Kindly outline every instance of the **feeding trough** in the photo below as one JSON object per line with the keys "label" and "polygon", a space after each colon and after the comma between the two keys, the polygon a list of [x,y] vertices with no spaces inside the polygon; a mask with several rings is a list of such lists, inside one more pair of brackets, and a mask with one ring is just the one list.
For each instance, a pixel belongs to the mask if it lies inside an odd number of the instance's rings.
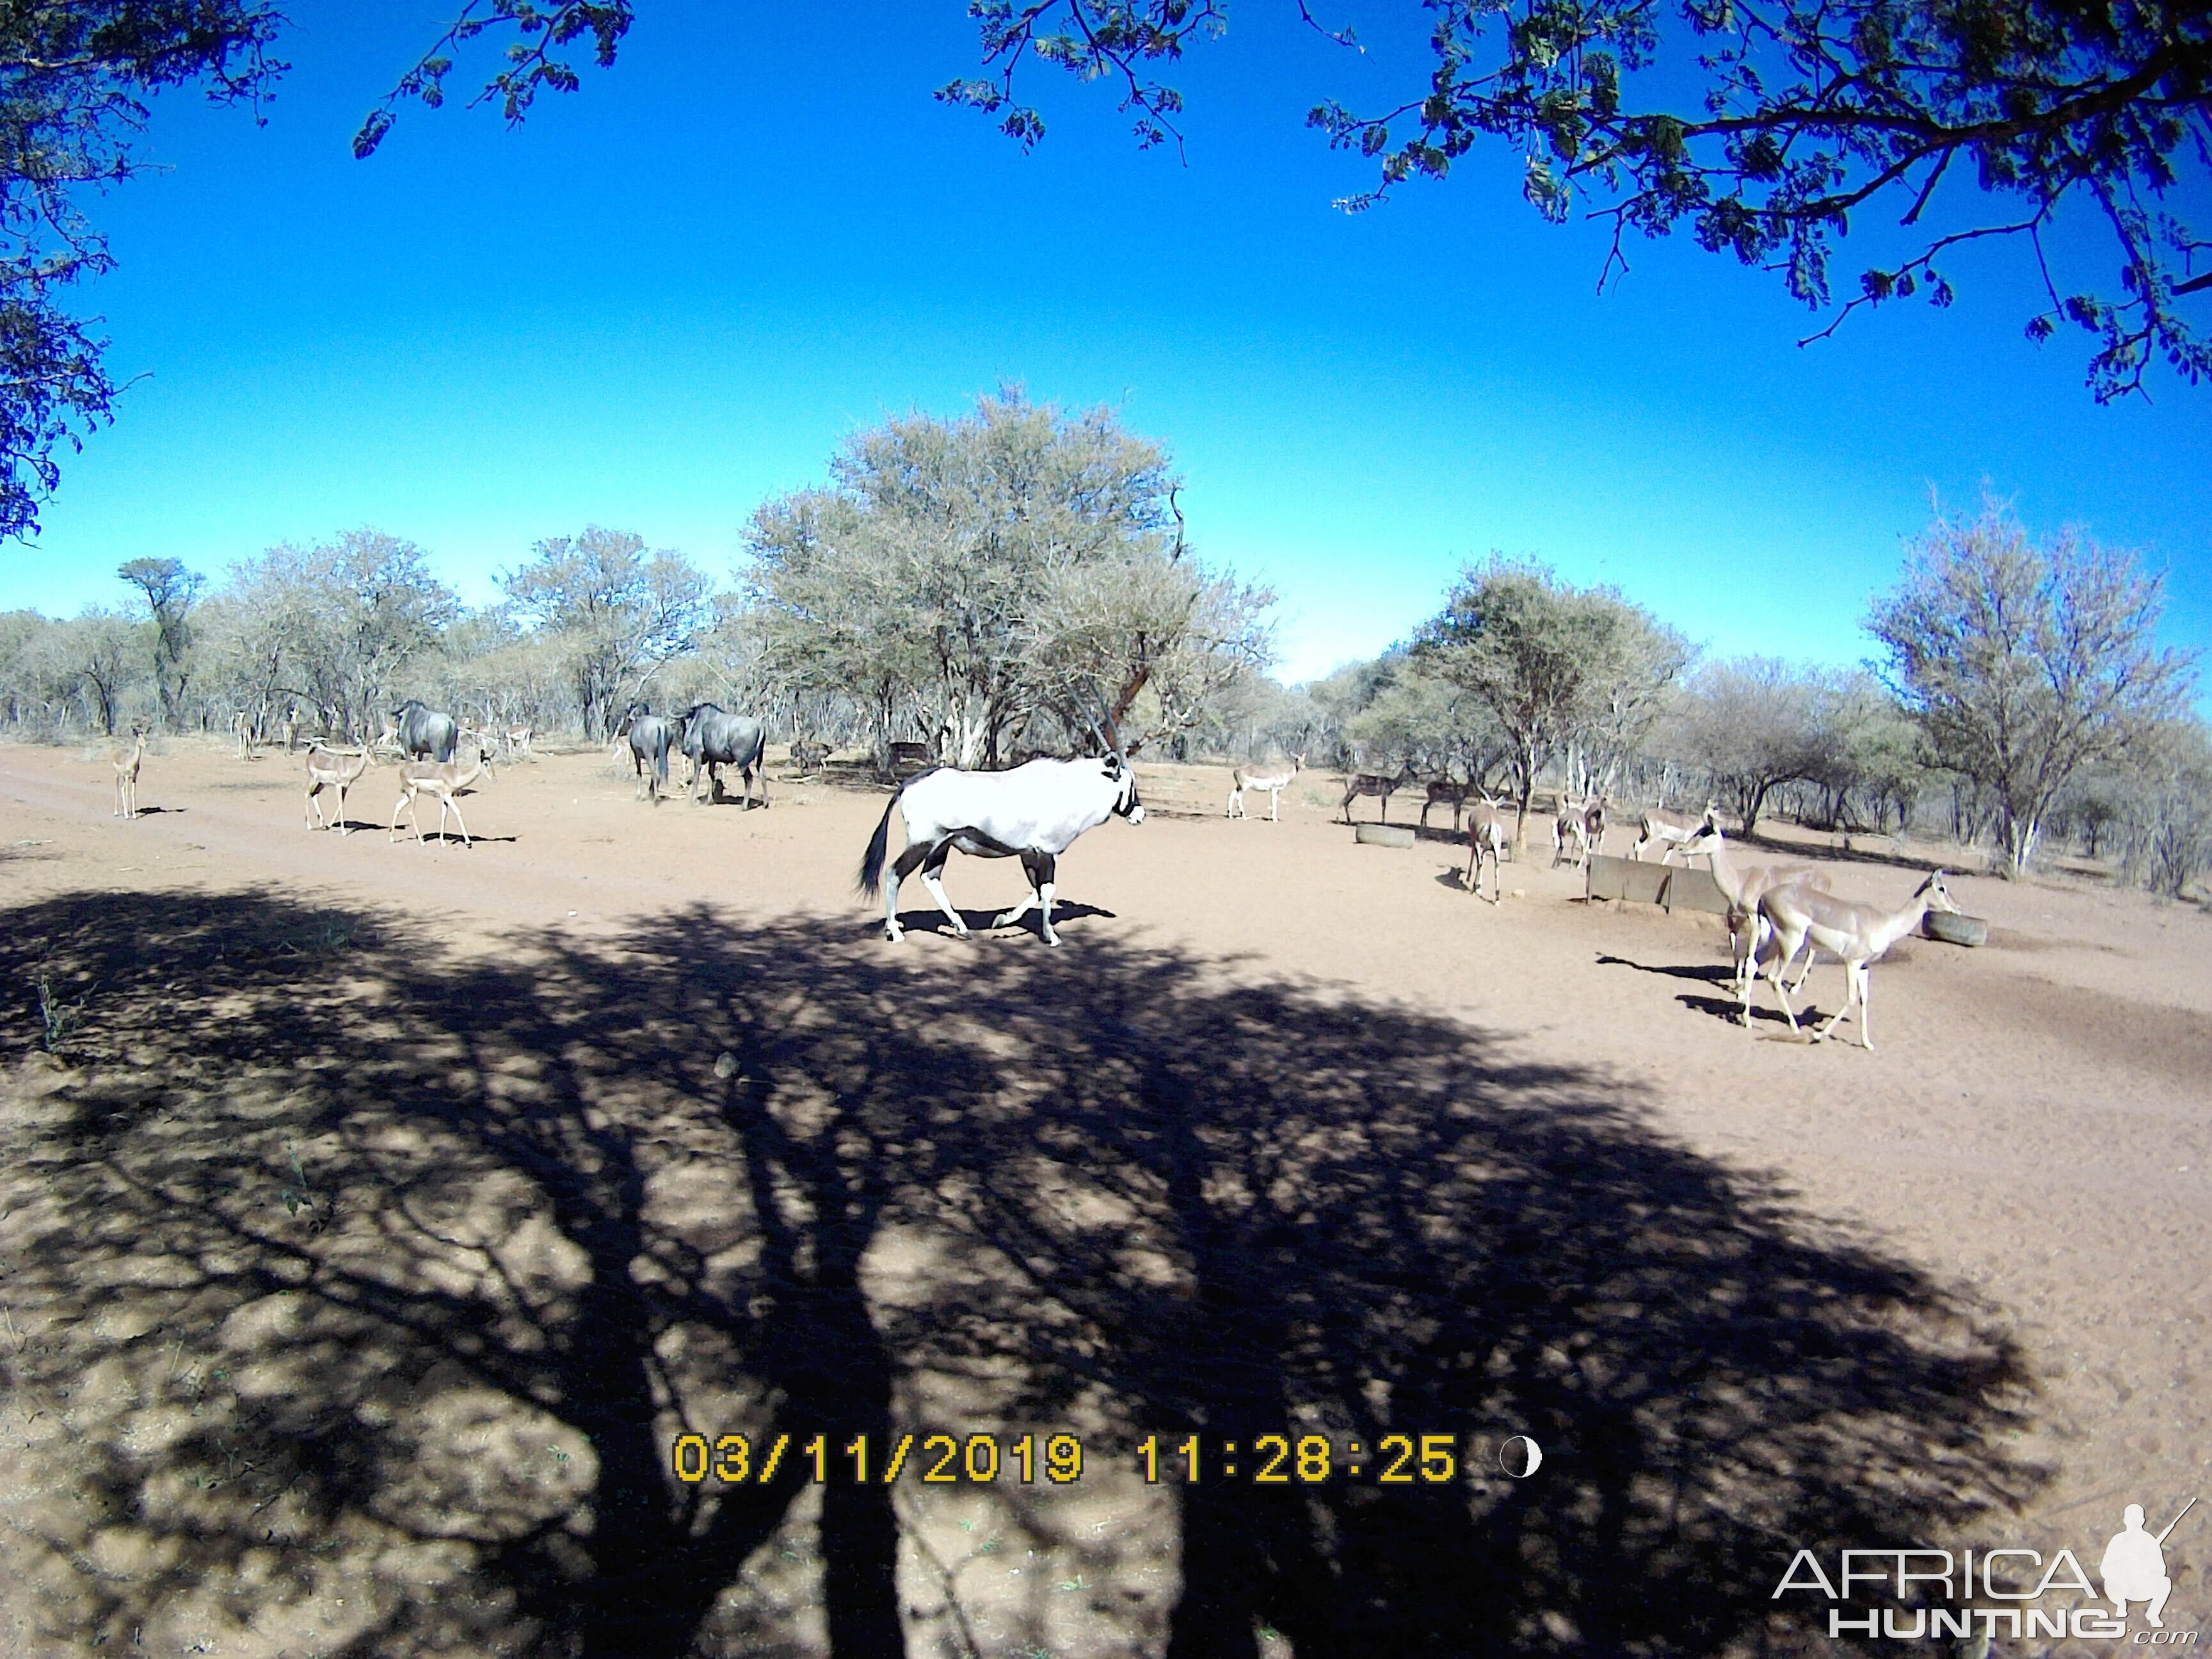
{"label": "feeding trough", "polygon": [[1415,844],[1416,836],[1413,829],[1407,826],[1374,823],[1361,823],[1355,825],[1355,839],[1360,844],[1408,849]]}
{"label": "feeding trough", "polygon": [[1985,920],[1962,914],[1930,910],[1923,919],[1922,932],[1928,938],[1966,947],[1978,947],[1986,943],[1989,929]]}

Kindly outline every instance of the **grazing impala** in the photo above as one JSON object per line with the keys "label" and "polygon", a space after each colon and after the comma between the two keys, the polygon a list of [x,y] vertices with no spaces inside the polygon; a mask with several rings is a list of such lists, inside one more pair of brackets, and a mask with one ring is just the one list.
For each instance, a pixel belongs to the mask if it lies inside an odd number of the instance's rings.
{"label": "grazing impala", "polygon": [[1348,778],[1341,806],[1346,823],[1352,822],[1351,812],[1352,803],[1361,796],[1374,796],[1382,799],[1381,821],[1386,823],[1389,798],[1398,790],[1406,787],[1415,775],[1409,763],[1395,775],[1355,774]]}
{"label": "grazing impala", "polygon": [[1586,868],[1590,854],[1601,846],[1606,825],[1607,798],[1598,797],[1576,802],[1562,796],[1553,827],[1555,853],[1553,867],[1567,858],[1570,843],[1576,848],[1572,860],[1578,868]]}

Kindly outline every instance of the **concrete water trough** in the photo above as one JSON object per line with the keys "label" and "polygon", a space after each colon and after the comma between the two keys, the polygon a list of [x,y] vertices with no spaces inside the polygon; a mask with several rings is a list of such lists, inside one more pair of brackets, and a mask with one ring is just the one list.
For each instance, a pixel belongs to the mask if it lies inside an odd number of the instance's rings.
{"label": "concrete water trough", "polygon": [[1355,840],[1361,844],[1387,847],[1403,849],[1413,847],[1417,838],[1413,827],[1375,823],[1359,823],[1355,825]]}
{"label": "concrete water trough", "polygon": [[1671,912],[1679,909],[1725,915],[1729,908],[1727,899],[1709,871],[1595,854],[1589,860],[1586,874],[1586,894],[1589,898],[1658,904]]}

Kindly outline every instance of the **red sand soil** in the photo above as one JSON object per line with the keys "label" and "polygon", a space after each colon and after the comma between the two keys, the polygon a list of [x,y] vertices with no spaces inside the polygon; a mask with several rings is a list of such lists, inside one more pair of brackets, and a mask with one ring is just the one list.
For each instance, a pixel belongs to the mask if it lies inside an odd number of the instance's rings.
{"label": "red sand soil", "polygon": [[[0,1265],[7,1272],[0,1650],[12,1654],[856,1653],[945,1654],[1827,1651],[1825,1601],[1770,1595],[1796,1549],[2013,1543],[2095,1561],[2130,1501],[2160,1525],[2212,1480],[2206,1343],[2212,1000],[2205,914],[2080,880],[1951,882],[1991,942],[1971,951],[1912,937],[1872,970],[1875,1050],[1790,1042],[1765,989],[1753,1034],[1736,1024],[1719,920],[1589,901],[1535,824],[1498,908],[1467,894],[1464,842],[1358,847],[1322,776],[1286,791],[1280,821],[1224,819],[1224,769],[1142,767],[1147,822],[1103,825],[1060,860],[1061,951],[1023,927],[955,939],[910,885],[901,947],[852,889],[858,855],[890,797],[850,772],[798,782],[778,763],[769,811],[636,801],[627,763],[574,753],[507,767],[461,799],[477,843],[389,844],[390,768],[355,790],[347,837],[303,829],[301,762],[170,741],[149,749],[135,822],[116,819],[103,752],[0,746]],[[1367,1442],[1366,1477],[1261,1489],[1249,1478],[1146,1483],[1133,1449],[1148,1431],[1250,1438],[1271,1426]],[[1079,1436],[1078,1480],[880,1481],[899,1434]],[[674,1480],[666,1446],[683,1430],[826,1437],[829,1482]],[[1901,902],[1942,849],[1881,842],[1833,861],[1838,893]],[[2212,1514],[2203,1504],[2167,1544],[2175,1628],[2211,1615]],[[1377,1484],[1373,1445],[1389,1433],[1446,1433],[1468,1467],[1440,1486]],[[955,857],[946,882],[978,930],[1023,891],[1018,866]],[[1545,1443],[1546,1467],[1519,1482],[1485,1462],[1515,1432]],[[1822,1018],[1842,998],[1841,970],[1823,962],[1807,988]],[[2106,1653],[2111,1643],[1998,1642],[1998,1652]],[[871,1483],[836,1449],[872,1433]],[[1795,855],[1828,858],[1826,840],[1778,827]]]}

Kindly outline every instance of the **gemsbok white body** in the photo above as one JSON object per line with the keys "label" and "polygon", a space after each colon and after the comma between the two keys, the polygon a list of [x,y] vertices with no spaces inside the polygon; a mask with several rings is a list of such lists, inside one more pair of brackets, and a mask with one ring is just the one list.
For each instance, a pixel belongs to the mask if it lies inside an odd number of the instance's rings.
{"label": "gemsbok white body", "polygon": [[[940,879],[944,864],[954,849],[982,858],[1018,857],[1032,884],[1030,897],[995,919],[993,927],[1009,927],[1035,905],[1041,912],[1041,935],[1048,945],[1060,943],[1052,924],[1057,857],[1081,835],[1117,814],[1139,824],[1144,816],[1133,770],[1124,758],[1113,756],[1071,761],[1040,757],[1006,772],[988,773],[933,768],[908,781],[890,804],[865,852],[857,878],[860,892],[872,897],[881,885],[884,894],[886,939],[896,944],[904,936],[896,915],[900,883],[917,870],[957,938],[970,938],[970,931],[950,902]],[[908,843],[884,880],[890,818],[895,808],[903,821]]]}

